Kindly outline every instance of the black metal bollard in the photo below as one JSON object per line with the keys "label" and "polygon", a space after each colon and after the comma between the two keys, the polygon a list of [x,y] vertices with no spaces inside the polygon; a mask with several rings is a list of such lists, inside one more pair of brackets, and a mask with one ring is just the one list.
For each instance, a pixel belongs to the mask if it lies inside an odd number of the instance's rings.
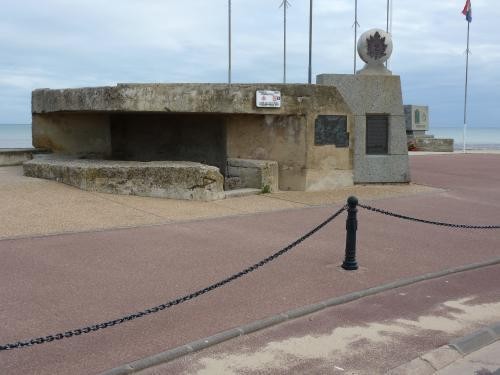
{"label": "black metal bollard", "polygon": [[358,265],[356,259],[356,242],[357,220],[357,212],[358,198],[352,196],[347,199],[348,208],[347,210],[348,214],[346,222],[346,240],[345,259],[341,267],[346,270],[358,270]]}

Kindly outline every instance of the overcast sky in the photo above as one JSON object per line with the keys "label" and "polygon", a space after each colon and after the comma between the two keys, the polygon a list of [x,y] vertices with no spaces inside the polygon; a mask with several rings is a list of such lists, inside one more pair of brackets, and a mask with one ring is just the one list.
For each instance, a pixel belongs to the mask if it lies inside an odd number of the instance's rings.
{"label": "overcast sky", "polygon": [[[30,97],[33,88],[56,88],[107,85],[114,85],[119,82],[225,82],[227,78],[227,0],[0,0],[0,123],[30,123]],[[393,32],[394,52],[389,68],[396,74],[402,75],[404,103],[430,105],[431,126],[461,126],[463,119],[464,76],[467,23],[461,13],[465,0],[394,0]],[[282,0],[233,0],[233,82],[282,82],[282,10],[278,9]],[[473,20],[471,28],[470,89],[469,126],[500,126],[498,111],[500,106],[500,34],[495,26],[500,22],[500,0],[472,0]],[[313,75],[324,73],[352,73],[354,0],[314,0],[314,26]],[[309,0],[290,0],[292,6],[288,12],[288,83],[307,82]],[[386,28],[386,0],[359,0],[360,33],[374,27]]]}

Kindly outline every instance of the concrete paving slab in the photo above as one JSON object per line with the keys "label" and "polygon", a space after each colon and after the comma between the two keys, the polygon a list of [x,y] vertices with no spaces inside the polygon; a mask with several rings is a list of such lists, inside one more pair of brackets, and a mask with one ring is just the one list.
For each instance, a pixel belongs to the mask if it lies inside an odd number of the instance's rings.
{"label": "concrete paving slab", "polygon": [[491,331],[486,329],[482,329],[471,334],[450,342],[450,346],[455,349],[462,354],[466,355],[476,351],[481,348],[494,342],[495,338]]}
{"label": "concrete paving slab", "polygon": [[462,357],[462,355],[455,350],[447,346],[442,347],[438,348],[427,353],[421,356],[420,358],[427,362],[435,369],[440,369],[445,367],[449,365]]}
{"label": "concrete paving slab", "polygon": [[500,374],[500,361],[499,357],[500,349],[500,341],[497,342],[474,353],[464,357],[464,358],[436,372],[435,375],[467,375],[471,374],[482,375],[496,375]]}

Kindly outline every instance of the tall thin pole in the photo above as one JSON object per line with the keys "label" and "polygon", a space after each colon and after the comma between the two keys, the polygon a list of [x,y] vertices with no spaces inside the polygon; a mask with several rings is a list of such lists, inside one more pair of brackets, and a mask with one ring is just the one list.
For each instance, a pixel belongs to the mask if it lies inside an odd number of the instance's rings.
{"label": "tall thin pole", "polygon": [[470,43],[469,45],[470,39],[470,22],[467,22],[468,26],[467,31],[467,39],[466,60],[466,64],[465,85],[464,108],[464,116],[463,139],[463,151],[465,154],[466,150],[466,139],[467,117],[467,110],[468,88],[468,71],[469,65]]}
{"label": "tall thin pole", "polygon": [[356,67],[357,61],[357,33],[359,25],[358,20],[358,0],[355,0],[355,10],[354,29],[354,41],[353,68],[353,74],[356,74],[357,66]]}
{"label": "tall thin pole", "polygon": [[389,30],[389,26],[390,10],[390,0],[387,0],[386,18],[386,31],[388,34]]}
{"label": "tall thin pole", "polygon": [[284,24],[283,37],[283,83],[286,83],[286,58],[287,52],[286,48],[287,38],[286,33],[287,35],[287,9],[290,5],[291,6],[288,0],[282,0],[280,7],[283,7],[284,14],[283,12],[284,21],[283,26]]}
{"label": "tall thin pole", "polygon": [[[389,33],[389,28],[390,10],[390,0],[387,0],[386,18],[386,32]],[[388,61],[385,62],[386,67],[388,67]]]}
{"label": "tall thin pole", "polygon": [[[389,26],[389,32],[391,35],[392,38],[393,22],[393,8],[394,0],[390,0],[390,9]],[[387,68],[389,68],[390,64],[390,60],[391,59],[387,60]]]}
{"label": "tall thin pole", "polygon": [[313,20],[313,0],[310,0],[310,5],[309,26],[309,55],[308,76],[308,83],[311,84],[312,82],[312,40]]}
{"label": "tall thin pole", "polygon": [[231,16],[232,18],[231,0],[228,0],[228,84],[231,85],[232,79],[231,81],[232,69],[232,21]]}
{"label": "tall thin pole", "polygon": [[284,0],[284,6],[283,4],[284,14],[284,36],[283,55],[283,82],[285,85],[286,81],[286,29],[287,31],[286,27],[287,5],[287,0]]}

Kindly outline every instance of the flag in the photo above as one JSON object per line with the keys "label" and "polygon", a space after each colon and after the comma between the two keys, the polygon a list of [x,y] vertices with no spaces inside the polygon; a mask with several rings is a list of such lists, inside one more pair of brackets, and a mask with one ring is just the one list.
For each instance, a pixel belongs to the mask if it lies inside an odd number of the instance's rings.
{"label": "flag", "polygon": [[463,9],[462,14],[466,16],[466,20],[470,23],[472,20],[472,19],[471,0],[466,0],[466,3]]}

